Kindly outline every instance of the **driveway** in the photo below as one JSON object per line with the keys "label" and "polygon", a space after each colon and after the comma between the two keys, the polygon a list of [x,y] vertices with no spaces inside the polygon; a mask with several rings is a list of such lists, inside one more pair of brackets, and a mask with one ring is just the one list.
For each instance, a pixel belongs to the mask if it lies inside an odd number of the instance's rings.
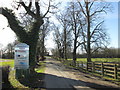
{"label": "driveway", "polygon": [[109,82],[100,80],[95,77],[92,77],[86,74],[79,72],[79,71],[67,68],[60,62],[56,60],[49,58],[47,58],[46,61],[46,68],[45,73],[44,84],[45,82],[44,86],[47,90],[50,89],[56,88],[67,89],[76,90],[74,89],[83,90],[94,90],[104,88],[114,88],[118,89],[119,88],[120,90],[120,87],[119,86]]}

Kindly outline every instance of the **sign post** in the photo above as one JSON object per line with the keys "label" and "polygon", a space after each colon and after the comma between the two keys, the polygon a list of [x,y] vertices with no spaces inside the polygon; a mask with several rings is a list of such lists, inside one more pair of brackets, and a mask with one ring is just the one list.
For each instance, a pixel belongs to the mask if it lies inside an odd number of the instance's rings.
{"label": "sign post", "polygon": [[28,45],[24,43],[20,43],[16,45],[15,48],[15,57],[14,55],[15,63],[14,67],[16,70],[16,78],[19,78],[24,75],[25,77],[28,73],[29,65],[29,45]]}

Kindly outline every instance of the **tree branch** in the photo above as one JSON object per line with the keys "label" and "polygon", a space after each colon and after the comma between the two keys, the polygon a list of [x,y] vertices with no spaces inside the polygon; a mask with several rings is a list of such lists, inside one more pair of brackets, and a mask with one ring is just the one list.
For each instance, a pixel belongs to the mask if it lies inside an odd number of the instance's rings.
{"label": "tree branch", "polygon": [[90,10],[94,3],[94,2],[95,1],[91,2],[91,4],[89,8],[89,12]]}
{"label": "tree branch", "polygon": [[[1,8],[2,10],[2,15],[4,15],[7,19],[11,29],[15,32],[18,37],[19,37],[20,41],[25,42],[25,38],[29,38],[28,37],[28,36],[26,32],[23,28],[23,27],[20,26],[17,19],[16,18],[12,12],[11,13],[9,9],[5,9]],[[26,40],[27,40],[28,39],[26,39]]]}
{"label": "tree branch", "polygon": [[83,44],[86,51],[87,53],[87,47],[86,49],[87,45],[85,43],[86,43],[85,38],[86,35],[84,34],[83,27],[81,27],[83,39],[84,42]]}
{"label": "tree branch", "polygon": [[77,48],[81,45],[85,43],[85,42],[80,43],[79,41],[78,44],[76,47]]}
{"label": "tree branch", "polygon": [[35,2],[36,12],[37,16],[40,16],[40,7],[38,1]]}
{"label": "tree branch", "polygon": [[30,10],[32,2],[31,1],[29,5],[28,8],[22,0],[21,2],[19,2],[24,8],[27,12],[27,13],[33,17],[33,18],[37,19],[35,13]]}
{"label": "tree branch", "polygon": [[30,2],[28,8],[32,9],[31,8],[32,4],[32,0],[30,0]]}
{"label": "tree branch", "polygon": [[48,8],[46,12],[43,16],[42,18],[43,18],[49,13],[50,7],[50,0],[49,1],[49,3]]}
{"label": "tree branch", "polygon": [[96,29],[105,21],[103,21],[98,24],[96,26],[92,32],[90,36],[90,38],[94,35],[95,31],[99,29]]}
{"label": "tree branch", "polygon": [[79,3],[81,10],[82,8],[82,11],[85,16],[86,18],[87,16],[84,10],[82,5],[81,5],[80,1],[77,2]]}
{"label": "tree branch", "polygon": [[108,7],[106,6],[102,6],[104,7],[100,10],[97,10],[89,16],[91,17],[93,16],[97,13],[103,12],[107,13],[104,9]]}
{"label": "tree branch", "polygon": [[93,53],[102,47],[97,47],[96,49],[91,52],[92,53]]}

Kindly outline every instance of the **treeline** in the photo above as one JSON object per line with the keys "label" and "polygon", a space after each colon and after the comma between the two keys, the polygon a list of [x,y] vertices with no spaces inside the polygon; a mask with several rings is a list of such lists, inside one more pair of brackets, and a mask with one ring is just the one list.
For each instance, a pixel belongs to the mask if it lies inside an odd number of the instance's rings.
{"label": "treeline", "polygon": [[[0,58],[5,59],[14,59],[14,49],[16,44],[20,43],[20,42],[16,40],[12,43],[9,43],[5,48],[0,50]],[[45,44],[41,43],[43,44],[39,44],[42,42],[40,40],[37,46],[37,50],[36,59],[38,60],[44,58],[44,56],[49,56],[49,51],[48,53],[46,49],[45,46],[41,47],[41,46]],[[43,47],[44,47],[44,48],[43,49]]]}
{"label": "treeline", "polygon": [[[105,50],[105,48],[95,52],[92,54],[91,58],[120,58],[120,49],[111,47],[112,48],[106,48]],[[77,53],[76,56],[78,58],[87,58],[87,53],[81,53],[83,54]],[[56,53],[53,49],[53,54],[54,52],[53,56],[55,57],[59,57],[59,53],[56,49]],[[72,52],[68,51],[70,52],[67,52],[67,58],[72,58]],[[62,58],[63,58],[63,57],[62,56]]]}
{"label": "treeline", "polygon": [[6,47],[5,47],[0,50],[1,58],[6,59],[13,59],[14,57],[14,51],[15,45],[19,43],[19,41],[17,40],[13,41],[15,42],[9,43],[8,43]]}
{"label": "treeline", "polygon": [[[21,42],[17,41],[19,40],[15,40],[13,43],[9,43],[5,48],[0,50],[0,57],[3,59],[14,59],[14,53],[15,45]],[[42,58],[44,58],[44,56],[49,56],[49,51],[48,53],[45,47],[43,48],[39,48],[43,45],[40,44],[41,42],[40,40],[37,46],[37,52],[36,59],[38,60]],[[44,43],[42,43],[42,44],[43,44]]]}

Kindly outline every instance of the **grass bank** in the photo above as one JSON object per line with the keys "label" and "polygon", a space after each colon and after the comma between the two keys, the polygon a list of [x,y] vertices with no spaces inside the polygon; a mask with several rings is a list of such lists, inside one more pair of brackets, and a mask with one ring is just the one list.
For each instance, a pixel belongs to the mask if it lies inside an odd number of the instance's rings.
{"label": "grass bank", "polygon": [[45,61],[41,61],[40,60],[39,65],[41,65],[36,68],[35,69],[36,72],[39,73],[44,73],[45,69]]}
{"label": "grass bank", "polygon": [[[0,66],[4,67],[2,66],[10,66],[9,80],[10,84],[14,87],[12,88],[16,88],[17,90],[21,89],[19,90],[24,89],[31,89],[31,88],[25,85],[20,83],[15,77],[15,71],[13,67],[14,67],[14,59],[0,59],[1,60],[0,65]],[[45,69],[45,63],[46,62],[42,61],[38,64],[40,65],[36,67],[35,70],[37,73],[44,73]],[[39,89],[34,89],[37,90]],[[34,79],[33,77],[32,79]],[[37,77],[37,76],[36,75],[36,77]],[[34,82],[33,81],[33,83],[34,83]]]}
{"label": "grass bank", "polygon": [[[103,62],[120,62],[120,58],[94,58],[90,59],[94,62],[96,61]],[[87,58],[77,58],[77,61],[87,62]],[[69,59],[67,60],[71,60],[73,59]]]}

